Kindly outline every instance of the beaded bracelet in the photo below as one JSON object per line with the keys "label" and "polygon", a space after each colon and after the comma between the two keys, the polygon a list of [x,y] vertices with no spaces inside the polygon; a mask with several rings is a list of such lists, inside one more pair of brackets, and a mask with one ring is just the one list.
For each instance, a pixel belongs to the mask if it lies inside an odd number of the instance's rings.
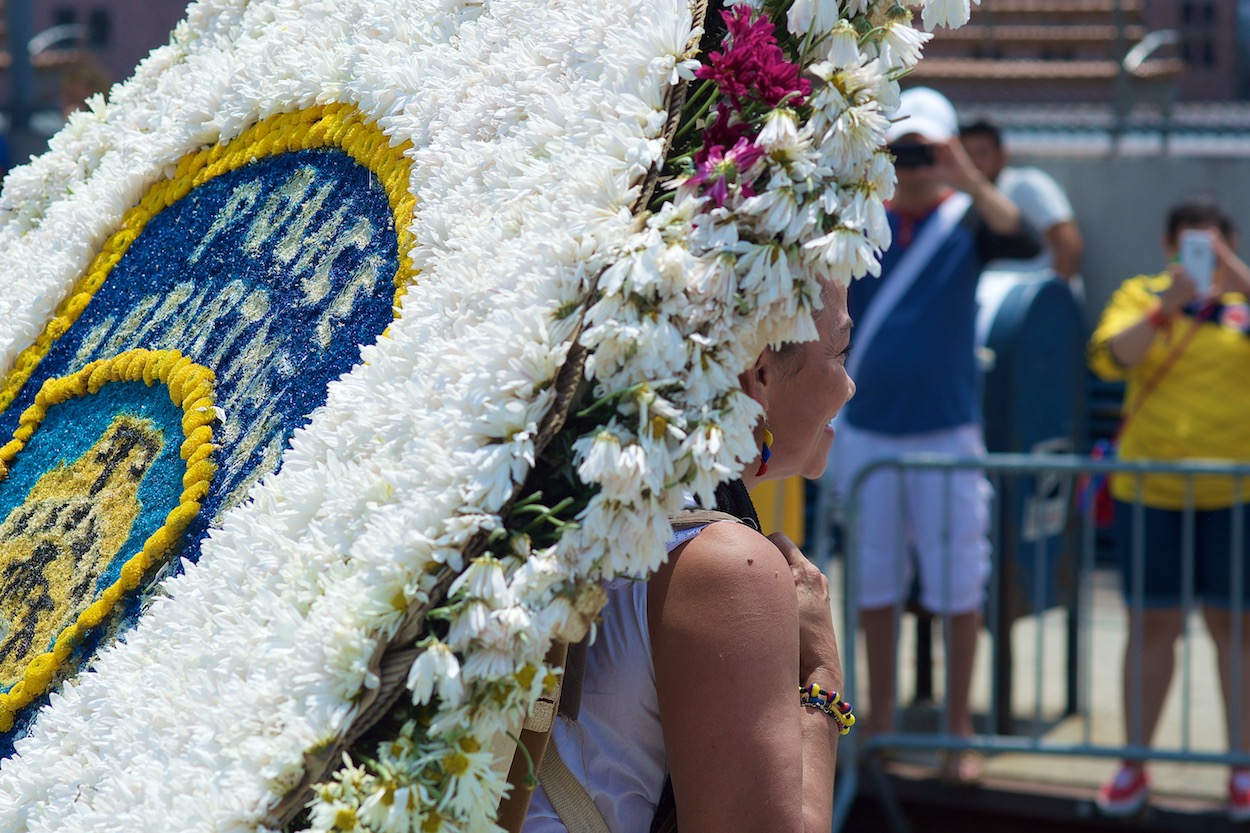
{"label": "beaded bracelet", "polygon": [[815,683],[800,687],[800,705],[817,708],[835,721],[842,736],[848,734],[856,719],[853,713],[851,704],[842,700],[837,691],[826,691]]}
{"label": "beaded bracelet", "polygon": [[1156,302],[1148,313],[1146,319],[1153,328],[1157,330],[1170,330],[1172,317],[1166,313],[1161,303]]}

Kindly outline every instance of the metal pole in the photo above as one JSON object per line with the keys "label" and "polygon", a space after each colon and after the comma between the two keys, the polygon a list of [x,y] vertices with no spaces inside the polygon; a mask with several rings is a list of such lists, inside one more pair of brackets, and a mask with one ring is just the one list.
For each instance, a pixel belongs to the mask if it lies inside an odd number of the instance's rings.
{"label": "metal pole", "polygon": [[30,117],[34,102],[34,76],[30,58],[28,44],[33,32],[33,17],[32,0],[7,0],[6,7],[7,40],[11,59],[9,70],[10,85],[9,128],[9,143],[13,165],[22,164],[42,148],[42,143],[30,130]]}
{"label": "metal pole", "polygon": [[1116,32],[1115,58],[1117,66],[1117,71],[1114,90],[1113,121],[1111,132],[1112,142],[1112,156],[1119,156],[1120,146],[1127,124],[1132,105],[1130,100],[1129,81],[1124,63],[1127,52],[1127,44],[1125,32],[1125,15],[1121,0],[1116,0],[1114,7],[1114,24]]}

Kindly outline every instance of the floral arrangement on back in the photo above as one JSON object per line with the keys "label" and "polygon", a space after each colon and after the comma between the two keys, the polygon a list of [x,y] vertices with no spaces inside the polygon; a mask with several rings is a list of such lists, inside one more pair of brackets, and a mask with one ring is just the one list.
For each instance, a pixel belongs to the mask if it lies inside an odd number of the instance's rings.
{"label": "floral arrangement on back", "polygon": [[[737,386],[737,377],[767,344],[815,338],[811,314],[820,303],[821,283],[879,274],[878,254],[891,243],[882,201],[892,197],[895,167],[883,139],[899,97],[899,80],[916,64],[930,35],[913,27],[913,6],[922,12],[924,27],[960,26],[968,19],[969,0],[796,2],[733,4],[718,14],[724,31],[711,19],[702,43],[720,42],[698,61],[694,51],[673,55],[665,66],[673,83],[686,82],[689,90],[657,190],[647,206],[645,227],[602,273],[587,308],[580,343],[588,352],[586,375],[594,404],[565,427],[570,458],[550,460],[551,470],[572,469],[581,486],[553,513],[569,525],[540,544],[533,528],[526,529],[529,553],[490,561],[496,586],[529,586],[537,552],[583,576],[567,583],[549,583],[536,607],[567,611],[555,631],[564,639],[580,638],[603,600],[598,580],[621,575],[646,576],[662,559],[668,514],[679,510],[683,486],[712,506],[714,489],[756,454],[751,431],[761,411]],[[461,809],[454,779],[414,787],[413,768],[391,758],[378,769],[348,768],[318,790],[314,829],[333,830],[334,813],[359,813],[360,830],[393,830],[394,808],[379,798],[397,789],[438,797],[466,822],[486,804]],[[465,675],[460,661],[473,640],[451,645],[430,638],[426,656],[412,671],[417,705],[446,713],[434,687],[447,685],[459,698]],[[469,733],[468,746],[428,752],[419,760],[468,762],[487,740]],[[481,602],[490,596],[464,591],[463,581],[450,607]],[[487,606],[504,609],[518,597],[502,589]],[[478,774],[487,780],[488,756],[477,755]],[[403,737],[420,736],[418,724],[408,723]],[[468,693],[457,709],[477,708]],[[520,677],[532,685],[535,678],[522,667]]]}
{"label": "floral arrangement on back", "polygon": [[[284,455],[283,467],[206,542],[203,564],[168,584],[169,598],[46,710],[0,778],[0,827],[24,830],[290,829],[380,831],[490,831],[507,782],[492,768],[494,743],[514,728],[556,672],[544,660],[551,641],[581,639],[603,604],[602,579],[650,574],[659,564],[684,489],[706,500],[758,453],[752,434],[761,412],[737,380],[768,344],[813,339],[822,283],[878,274],[877,256],[890,242],[883,207],[895,180],[883,139],[905,75],[929,36],[912,26],[962,25],[970,0],[808,0],[733,4],[703,21],[680,0],[593,4],[601,28],[585,23],[586,10],[533,0],[390,4],[199,0],[171,43],[98,107],[74,120],[46,158],[18,171],[4,189],[16,215],[0,235],[53,236],[43,216],[43,193],[73,194],[137,155],[112,152],[129,135],[168,169],[189,150],[229,138],[264,116],[327,102],[346,102],[383,127],[393,145],[412,142],[413,262],[421,274],[388,338],[371,345]],[[211,614],[186,649],[204,655],[165,667],[162,634],[183,634],[196,604],[242,622],[226,641]],[[389,683],[399,687],[397,706],[366,727],[363,704]],[[42,295],[55,299],[77,272],[71,259],[44,269]],[[104,230],[96,207],[68,206],[47,214]],[[147,173],[135,168],[109,193],[142,194]],[[277,591],[252,569],[259,558],[286,576]],[[563,37],[557,48],[531,47],[544,26]],[[450,326],[448,312],[473,308],[482,318]],[[303,496],[324,515],[288,511]],[[519,98],[553,111],[517,114]],[[578,86],[593,75],[610,92]],[[103,728],[98,714],[128,716]],[[7,333],[6,349],[29,336]]]}

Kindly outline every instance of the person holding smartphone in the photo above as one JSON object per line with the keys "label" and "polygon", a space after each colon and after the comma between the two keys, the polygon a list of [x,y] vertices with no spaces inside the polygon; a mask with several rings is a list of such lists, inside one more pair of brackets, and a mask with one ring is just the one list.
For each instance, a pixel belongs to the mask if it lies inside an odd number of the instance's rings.
{"label": "person holding smartphone", "polygon": [[[1162,273],[1128,279],[1112,296],[1092,337],[1088,352],[1090,368],[1104,380],[1127,380],[1118,454],[1124,460],[1225,459],[1250,463],[1250,268],[1233,251],[1236,242],[1232,221],[1220,208],[1206,202],[1183,202],[1169,211],[1162,242],[1168,265]],[[1193,478],[1192,485],[1180,475],[1141,475],[1113,475],[1110,486],[1115,503],[1115,538],[1122,568],[1123,592],[1132,614],[1123,672],[1125,737],[1131,745],[1150,745],[1173,676],[1175,645],[1185,622],[1184,589],[1190,585],[1216,647],[1231,749],[1250,751],[1250,629],[1246,615],[1234,616],[1233,609],[1250,609],[1250,565],[1246,560],[1250,529],[1250,483],[1212,476]],[[1131,815],[1148,801],[1150,780],[1143,760],[1125,760],[1099,792],[1098,805],[1107,815]],[[1236,821],[1250,820],[1250,769],[1234,768],[1228,783],[1228,813]],[[1193,574],[1183,574],[1184,536],[1193,534]],[[1243,531],[1241,551],[1231,553],[1239,523]],[[1192,501],[1192,531],[1187,529],[1185,505]],[[1236,561],[1240,561],[1241,587],[1235,586]],[[1143,528],[1136,529],[1139,499]],[[1239,663],[1240,673],[1234,680],[1232,668]]]}

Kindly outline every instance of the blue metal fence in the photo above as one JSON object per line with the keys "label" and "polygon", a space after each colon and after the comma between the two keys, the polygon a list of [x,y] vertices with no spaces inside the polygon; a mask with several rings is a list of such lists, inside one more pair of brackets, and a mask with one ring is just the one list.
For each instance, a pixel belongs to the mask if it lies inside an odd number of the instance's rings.
{"label": "blue metal fence", "polygon": [[[1194,485],[1199,477],[1233,477],[1235,502],[1243,503],[1242,478],[1250,478],[1250,465],[1209,461],[1129,462],[1056,454],[994,454],[978,459],[925,454],[878,462],[859,473],[844,503],[822,483],[809,540],[815,552],[830,549],[829,528],[840,522],[843,562],[842,651],[847,691],[863,694],[861,665],[855,638],[860,620],[858,522],[871,522],[872,508],[858,505],[864,480],[882,470],[981,471],[991,481],[995,497],[991,520],[992,570],[984,613],[992,647],[983,730],[969,739],[949,732],[950,714],[946,707],[936,731],[903,729],[897,718],[892,730],[861,741],[853,731],[841,746],[834,831],[842,829],[858,790],[864,760],[888,750],[978,751],[1250,765],[1250,753],[1195,748],[1193,726],[1192,632],[1182,629],[1180,675],[1180,744],[1162,748],[1124,739],[1120,745],[1094,740],[1090,706],[1094,698],[1116,697],[1114,693],[1093,690],[1091,631],[1096,547],[1105,531],[1097,529],[1092,516],[1075,506],[1077,478],[1127,472],[1134,480],[1139,501],[1132,505],[1132,582],[1126,603],[1139,648],[1131,659],[1130,681],[1137,693],[1129,709],[1140,719],[1140,684],[1147,659],[1141,655],[1143,544],[1142,482],[1146,474],[1172,474],[1183,479],[1187,499],[1182,518],[1183,542],[1179,556],[1184,580],[1182,603],[1186,622],[1197,605],[1192,576],[1196,555]],[[1043,713],[1044,644],[1042,627],[1035,628],[1032,714],[1021,714],[1012,708],[1013,663],[1010,635],[1012,621],[1059,607],[1067,613],[1067,698],[1061,709],[1082,721],[1079,739],[1062,741],[1047,737],[1048,715]],[[1229,533],[1232,623],[1240,622],[1246,601],[1241,594],[1247,533],[1240,512],[1232,512]],[[1241,691],[1242,629],[1232,627],[1232,703],[1238,703],[1250,693]],[[886,778],[877,786],[893,827],[902,832],[907,826]],[[1235,739],[1250,730],[1241,726],[1234,707],[1231,730]],[[943,543],[949,553],[951,542],[948,534]]]}

